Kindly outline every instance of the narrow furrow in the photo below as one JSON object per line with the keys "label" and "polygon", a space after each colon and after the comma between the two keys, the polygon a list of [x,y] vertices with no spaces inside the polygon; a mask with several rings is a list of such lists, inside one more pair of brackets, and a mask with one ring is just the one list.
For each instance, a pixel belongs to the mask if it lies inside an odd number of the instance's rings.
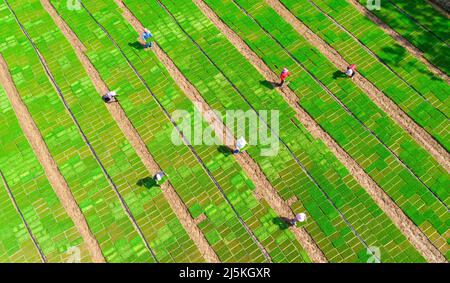
{"label": "narrow furrow", "polygon": [[124,199],[118,190],[116,185],[107,171],[105,167],[99,158],[96,152],[85,134],[68,104],[58,85],[57,84],[44,59],[34,42],[31,38],[13,10],[7,0],[4,0],[5,4],[7,5],[9,10],[14,17],[17,23],[22,31],[29,41],[38,57],[40,62],[46,73],[48,78],[55,89],[61,100],[64,106],[74,123],[93,156],[113,189],[117,197],[118,197],[123,208],[145,245],[147,249],[150,253],[155,261],[158,262],[154,252],[146,240],[141,230]]}
{"label": "narrow furrow", "polygon": [[430,4],[444,15],[448,17],[450,17],[449,13],[450,11],[450,2],[447,0],[428,0]]}
{"label": "narrow furrow", "polygon": [[[364,76],[361,74],[352,79],[369,97],[375,104],[387,114],[401,127],[408,133],[424,148],[433,156],[435,160],[450,173],[450,153],[423,128],[419,125],[394,102]],[[345,60],[337,51],[313,32],[298,19],[281,3],[277,0],[266,0],[267,3],[288,23],[302,36],[321,51],[322,54],[340,70],[344,70],[350,63]]]}
{"label": "narrow furrow", "polygon": [[422,97],[423,100],[437,111],[443,115],[444,117],[449,118],[442,110],[434,106],[432,102],[421,93],[421,92],[402,77],[382,59],[377,55],[368,47],[352,33],[345,28],[345,27],[340,24],[332,17],[317,5],[316,3],[311,0],[306,0],[326,17],[333,22],[336,26],[347,34],[353,39],[367,52],[397,77],[405,83],[410,88],[415,92]]}
{"label": "narrow furrow", "polygon": [[[429,262],[440,262],[446,260],[427,238],[423,233],[403,212],[397,205],[378,185],[359,165],[356,161],[352,159],[346,151],[340,147],[326,131],[322,129],[306,111],[299,106],[297,95],[287,88],[283,88],[280,92],[285,99],[297,113],[297,117],[302,123],[314,136],[318,136],[331,150],[341,162],[351,173],[361,186],[365,189],[378,205],[391,219],[399,229],[420,252]],[[203,0],[193,0],[202,11],[211,21],[243,55],[269,81],[277,79],[277,75],[272,71],[231,28],[227,26]]]}
{"label": "narrow furrow", "polygon": [[[183,226],[202,254],[208,262],[218,263],[220,261],[216,254],[206,240],[203,234],[197,226],[188,211],[185,205],[176,192],[171,184],[164,183],[161,187],[163,194]],[[102,78],[85,54],[86,50],[82,43],[73,32],[61,18],[55,10],[49,0],[41,0],[42,4],[74,49],[79,60],[82,64],[99,94],[104,94],[110,90]],[[119,103],[115,103],[107,104],[107,108],[143,162],[145,166],[152,175],[162,171],[160,167],[156,162],[151,155],[142,139]]]}
{"label": "narrow furrow", "polygon": [[380,19],[374,14],[364,6],[360,4],[358,0],[348,0],[356,9],[366,16],[380,27],[398,43],[406,49],[424,64],[425,64],[432,73],[444,80],[448,83],[450,83],[450,78],[447,74],[434,64],[424,57],[424,53],[415,46],[400,34]]}
{"label": "narrow furrow", "polygon": [[[351,116],[372,136],[401,163],[403,167],[417,179],[445,208],[449,211],[448,207],[442,199],[426,184],[422,180],[388,145],[378,137],[378,135],[374,132],[349,109],[330,89],[326,86],[313,74],[305,67],[303,63],[298,60],[290,51],[286,49],[284,45],[280,42],[271,34],[238,3],[234,0],[231,0],[250,18],[270,37],[288,54],[290,58],[296,62],[316,83],[320,85],[323,90],[328,94],[344,109],[347,114]],[[258,58],[257,54],[253,55]],[[293,92],[292,95],[296,96]]]}
{"label": "narrow furrow", "polygon": [[22,101],[10,75],[5,61],[0,54],[0,81],[5,87],[6,93],[22,129],[27,139],[44,170],[52,187],[83,238],[89,249],[93,261],[99,263],[106,262],[100,247],[76,201],[75,200],[67,183],[59,170],[44,141],[32,117],[27,108]]}
{"label": "narrow furrow", "polygon": [[1,178],[7,192],[13,205],[20,217],[30,237],[34,244],[34,245],[38,252],[43,263],[47,263],[47,260],[40,247],[37,241],[28,224],[23,215],[23,214],[18,206],[13,194],[1,170],[0,171],[0,178]]}
{"label": "narrow furrow", "polygon": [[173,14],[158,0],[157,1],[158,3],[174,21],[177,25],[183,32],[202,53],[215,68],[225,77],[228,82],[233,88],[242,98],[258,116],[259,118],[266,126],[278,139],[284,146],[288,151],[297,164],[307,176],[321,192],[326,198],[330,204],[331,204],[354,234],[367,249],[371,250],[369,245],[366,242],[359,234],[341,211],[327,193],[316,180],[302,163],[289,146],[269,125],[259,114],[257,110],[254,107],[236,86],[203,49],[186,31],[180,24]]}
{"label": "narrow furrow", "polygon": [[250,236],[257,245],[265,257],[268,262],[273,262],[270,256],[264,247],[241,217],[234,206],[229,199],[220,185],[205,164],[198,154],[189,141],[185,136],[171,116],[169,112],[165,108],[150,88],[144,79],[137,70],[118,44],[115,41],[108,32],[96,19],[83,3],[80,1],[82,7],[90,16],[103,31],[108,38],[113,42],[116,47],[120,52],[139,79],[154,99],[176,130],[185,144],[190,150],[220,192],[223,197],[231,208],[241,224],[245,229]]}

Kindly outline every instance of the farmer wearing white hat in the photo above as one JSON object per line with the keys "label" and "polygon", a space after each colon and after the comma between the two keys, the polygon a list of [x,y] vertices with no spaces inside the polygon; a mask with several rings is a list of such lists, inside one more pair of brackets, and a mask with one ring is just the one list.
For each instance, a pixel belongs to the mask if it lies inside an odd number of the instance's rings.
{"label": "farmer wearing white hat", "polygon": [[297,226],[295,225],[299,222],[304,223],[302,222],[306,221],[306,214],[304,213],[300,213],[296,215],[295,218],[290,221],[291,226]]}
{"label": "farmer wearing white hat", "polygon": [[143,44],[145,49],[146,49],[150,47],[150,49],[153,45],[153,41],[152,43],[151,39],[153,36],[151,32],[146,28],[144,28],[144,31],[142,35]]}
{"label": "farmer wearing white hat", "polygon": [[243,151],[246,146],[247,146],[247,142],[246,141],[244,138],[245,137],[242,137],[238,139],[236,143],[236,148],[233,152],[233,154],[237,154]]}
{"label": "farmer wearing white hat", "polygon": [[113,98],[117,103],[117,97],[116,99],[117,93],[115,91],[111,91],[102,96],[102,99],[107,103],[112,102]]}
{"label": "farmer wearing white hat", "polygon": [[161,172],[156,173],[154,177],[154,180],[158,186],[165,182],[167,179],[167,174],[165,174],[165,173],[161,171]]}
{"label": "farmer wearing white hat", "polygon": [[283,69],[280,75],[280,82],[279,86],[282,87],[284,85],[285,81],[291,74],[287,68],[283,68]]}

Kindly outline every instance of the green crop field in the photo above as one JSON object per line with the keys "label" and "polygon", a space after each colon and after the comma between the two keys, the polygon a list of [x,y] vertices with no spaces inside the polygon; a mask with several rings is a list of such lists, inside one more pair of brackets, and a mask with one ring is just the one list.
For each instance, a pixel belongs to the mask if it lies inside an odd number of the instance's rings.
{"label": "green crop field", "polygon": [[[400,263],[447,262],[450,258],[450,104],[449,13],[426,0],[417,1],[414,8],[407,0],[382,0],[379,9],[371,10],[362,0],[171,0],[0,0],[0,262],[202,263],[207,262],[304,263],[319,262],[342,263]],[[145,27],[151,32],[152,47],[145,47],[141,37]],[[284,85],[277,84],[283,67],[291,72]],[[356,76],[348,79],[344,67],[356,64]],[[248,144],[241,152],[233,152],[242,136]],[[111,90],[119,95],[108,103],[101,97]],[[166,178],[157,180],[160,171]]]}

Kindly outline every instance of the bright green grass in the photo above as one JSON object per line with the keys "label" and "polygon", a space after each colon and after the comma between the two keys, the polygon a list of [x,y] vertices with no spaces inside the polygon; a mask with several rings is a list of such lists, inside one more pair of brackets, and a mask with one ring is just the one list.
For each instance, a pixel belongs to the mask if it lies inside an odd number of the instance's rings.
{"label": "bright green grass", "polygon": [[[314,32],[341,54],[347,61],[356,64],[360,73],[364,76],[396,103],[399,107],[441,143],[445,148],[449,150],[450,131],[447,116],[449,86],[443,81],[436,77],[427,70],[425,65],[411,55],[378,27],[360,13],[351,5],[343,1],[333,2],[339,9],[333,10],[319,1],[314,1],[356,36],[396,72],[423,95],[429,99],[434,106],[426,102],[422,96],[416,92],[365,50],[352,38],[348,34],[341,30],[330,20],[306,0],[293,1],[289,0],[281,0],[284,5]],[[436,110],[442,106],[445,115]]]}
{"label": "bright green grass", "polygon": [[70,255],[69,248],[80,248],[82,261],[91,261],[88,251],[77,229],[65,210],[47,179],[44,172],[27,140],[23,134],[5,93],[1,91],[0,96],[0,123],[4,132],[0,138],[0,167],[19,207],[23,215],[42,250],[48,262],[66,262]]}
{"label": "bright green grass", "polygon": [[[374,10],[373,13],[420,50],[424,52],[424,56],[433,64],[448,74],[450,74],[450,59],[448,55],[450,52],[450,48],[443,42],[440,39],[444,40],[447,44],[450,42],[449,38],[450,22],[448,18],[433,8],[427,0],[414,0],[414,2],[407,0],[390,0],[388,1],[383,1],[381,5],[381,10]],[[415,19],[415,21],[400,11],[394,6],[397,6]],[[364,5],[368,2],[365,0],[360,0],[361,4]],[[430,33],[430,29],[434,34]]]}

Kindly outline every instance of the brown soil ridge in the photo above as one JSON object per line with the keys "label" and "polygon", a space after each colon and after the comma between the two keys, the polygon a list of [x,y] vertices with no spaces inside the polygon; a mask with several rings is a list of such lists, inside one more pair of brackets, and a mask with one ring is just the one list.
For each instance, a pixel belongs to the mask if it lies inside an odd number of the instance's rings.
{"label": "brown soil ridge", "polygon": [[[197,226],[189,213],[187,208],[171,184],[165,182],[161,187],[162,192],[182,225],[198,248],[206,261],[213,263],[219,263],[220,261],[218,257],[207,241],[203,234]],[[109,90],[105,82],[102,80],[100,75],[85,54],[86,50],[83,44],[63,20],[48,0],[41,0],[41,2],[54,21],[63,33],[74,49],[78,58],[87,72],[97,91],[101,95],[106,94]],[[125,112],[118,103],[110,103],[106,105],[109,111],[131,144],[150,173],[155,174],[162,171],[149,152],[145,144],[137,131],[127,117]]]}
{"label": "brown soil ridge", "polygon": [[446,81],[448,83],[450,83],[450,79],[448,75],[424,57],[424,53],[415,46],[409,41],[392,28],[373,13],[358,2],[358,0],[348,0],[360,13],[366,16],[380,27],[386,33],[394,39],[399,44],[406,49],[419,60],[426,65],[429,70],[435,75]]}
{"label": "brown soil ridge", "polygon": [[[283,97],[296,112],[296,117],[307,129],[314,137],[318,137],[323,141],[339,160],[350,172],[358,182],[369,194],[376,203],[381,208],[421,254],[430,262],[446,262],[445,258],[423,233],[403,212],[397,205],[359,165],[359,164],[350,157],[347,152],[338,145],[314,120],[310,115],[299,106],[298,102],[298,98],[294,92],[288,88],[284,88],[278,89]],[[277,81],[278,77],[246,44],[237,34],[224,23],[221,20],[202,0],[194,0],[202,11],[225,36],[262,75],[269,81]]]}
{"label": "brown soil ridge", "polygon": [[[352,79],[358,87],[367,94],[370,99],[393,120],[411,136],[414,140],[431,154],[435,160],[450,173],[450,154],[423,128],[414,121],[394,102],[368,80],[362,76],[356,76]],[[273,0],[266,0],[267,3],[297,31],[302,36],[312,44],[331,62],[339,69],[345,70],[349,63],[344,60],[340,54],[307,27],[299,20],[284,6],[279,1]]]}
{"label": "brown soil ridge", "polygon": [[[184,76],[165,52],[160,47],[155,44],[152,49],[159,60],[165,67],[174,80],[187,96],[203,114],[203,117],[222,140],[221,141],[230,148],[234,147],[236,140],[229,130],[216,115],[207,115],[213,113],[211,107],[206,103],[201,95],[198,91]],[[294,214],[291,209],[287,206],[267,179],[259,167],[247,153],[235,156],[238,162],[257,187],[255,196],[258,200],[265,199],[278,215],[287,218],[293,218]],[[293,227],[291,230],[305,249],[312,260],[316,262],[327,262],[327,260],[305,229]],[[143,30],[143,26],[120,0],[116,0],[124,12],[124,16],[136,31]]]}
{"label": "brown soil ridge", "polygon": [[20,95],[17,90],[9,73],[7,64],[0,55],[0,80],[4,86],[9,99],[11,103],[20,125],[27,139],[34,151],[44,170],[47,177],[59,199],[80,233],[90,252],[93,262],[98,263],[102,263],[106,262],[99,245],[95,237],[91,231],[83,214],[72,194],[70,189],[67,183],[50,153],[40,132],[27,108],[21,99]]}

